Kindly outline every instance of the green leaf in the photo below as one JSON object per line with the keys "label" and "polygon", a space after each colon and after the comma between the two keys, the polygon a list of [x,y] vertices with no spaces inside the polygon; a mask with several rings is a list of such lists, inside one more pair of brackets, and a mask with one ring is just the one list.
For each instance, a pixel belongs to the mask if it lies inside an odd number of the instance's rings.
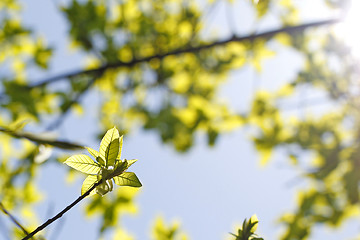
{"label": "green leaf", "polygon": [[121,174],[127,169],[128,169],[128,163],[125,161],[120,161],[122,160],[118,161],[117,162],[115,168],[115,169],[111,175],[111,179],[112,178]]}
{"label": "green leaf", "polygon": [[118,156],[119,148],[119,133],[115,126],[114,128],[111,129],[107,131],[101,142],[100,149],[100,156],[104,161],[105,159],[106,166],[114,166],[116,157]]}
{"label": "green leaf", "polygon": [[[82,195],[88,191],[98,180],[98,176],[94,175],[89,175],[84,181],[82,185],[81,191],[81,195]],[[90,192],[89,196],[90,196],[96,193],[96,189],[94,189],[94,190]]]}
{"label": "green leaf", "polygon": [[122,151],[123,141],[123,136],[120,136],[119,143],[119,151],[116,159],[120,160],[121,158]]}
{"label": "green leaf", "polygon": [[91,174],[98,174],[101,169],[100,165],[94,161],[88,156],[83,154],[78,154],[80,155],[75,155],[68,158],[64,163],[73,168],[84,173]]}
{"label": "green leaf", "polygon": [[125,172],[120,175],[113,178],[116,184],[120,186],[126,186],[137,187],[141,187],[142,185],[138,178],[137,177],[135,173],[131,172]]}
{"label": "green leaf", "polygon": [[99,156],[99,152],[89,147],[85,147],[88,151],[95,159]]}
{"label": "green leaf", "polygon": [[112,190],[109,182],[112,182],[110,181],[105,181],[96,188],[96,193],[97,193],[102,196],[106,194],[110,191]]}
{"label": "green leaf", "polygon": [[105,162],[99,155],[96,159],[97,162],[101,164],[99,165],[106,166]]}
{"label": "green leaf", "polygon": [[108,183],[110,188],[109,191],[112,191],[113,189],[113,181],[110,179],[111,180],[107,180],[107,184]]}
{"label": "green leaf", "polygon": [[100,165],[105,166],[105,162],[104,161],[99,155],[100,155],[99,152],[89,147],[85,147],[91,155],[95,158],[98,163],[100,163]]}
{"label": "green leaf", "polygon": [[127,163],[127,168],[128,168],[137,161],[137,159],[133,159],[129,160],[125,159],[125,160]]}

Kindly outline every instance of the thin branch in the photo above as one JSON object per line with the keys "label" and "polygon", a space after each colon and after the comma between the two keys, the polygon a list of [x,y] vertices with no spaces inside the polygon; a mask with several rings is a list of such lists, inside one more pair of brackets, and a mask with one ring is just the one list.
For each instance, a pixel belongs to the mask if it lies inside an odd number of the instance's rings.
{"label": "thin branch", "polygon": [[58,140],[48,139],[36,136],[35,134],[23,132],[16,132],[6,128],[0,127],[0,132],[2,132],[12,136],[16,138],[24,138],[29,140],[38,144],[50,145],[54,147],[65,149],[69,149],[74,150],[79,149],[83,149],[83,146],[72,142]]}
{"label": "thin branch", "polygon": [[22,230],[25,235],[29,235],[28,231],[24,228],[16,218],[6,209],[2,203],[1,201],[0,203],[0,207],[3,212],[7,215],[8,215],[12,222],[18,227]]}
{"label": "thin branch", "polygon": [[261,33],[244,36],[241,37],[237,36],[233,36],[227,39],[205,44],[200,45],[195,47],[190,47],[186,46],[166,53],[158,54],[142,58],[134,58],[133,60],[126,62],[122,61],[118,61],[114,63],[105,64],[100,67],[86,70],[81,69],[57,75],[53,77],[47,78],[40,81],[31,85],[30,84],[30,88],[40,87],[60,80],[69,78],[85,74],[90,74],[102,72],[108,69],[123,67],[132,67],[140,63],[152,61],[150,60],[155,59],[162,59],[168,56],[174,55],[178,55],[192,52],[192,53],[211,48],[218,46],[225,45],[231,42],[253,41],[257,39],[262,38],[269,39],[280,33],[286,33],[291,34],[296,32],[300,32],[312,27],[324,26],[333,24],[338,23],[341,19],[330,19],[326,20],[309,23],[296,26],[291,26],[272,30]]}
{"label": "thin branch", "polygon": [[60,235],[60,234],[63,229],[65,223],[66,217],[64,216],[57,224],[53,230],[52,235],[51,233],[51,238],[48,239],[54,240],[57,239]]}
{"label": "thin branch", "polygon": [[103,180],[101,179],[96,183],[87,191],[64,209],[55,216],[54,217],[49,219],[44,223],[38,227],[33,231],[21,240],[26,240],[31,238],[32,237],[37,233],[42,230],[55,221],[60,218],[68,211],[78,203],[91,193],[91,191],[101,184],[102,184]]}

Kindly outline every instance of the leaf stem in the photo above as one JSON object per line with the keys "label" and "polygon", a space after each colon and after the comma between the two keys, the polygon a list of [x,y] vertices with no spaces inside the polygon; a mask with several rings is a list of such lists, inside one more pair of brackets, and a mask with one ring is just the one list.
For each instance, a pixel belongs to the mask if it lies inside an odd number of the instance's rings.
{"label": "leaf stem", "polygon": [[31,238],[32,237],[37,233],[42,230],[53,222],[60,218],[68,211],[78,203],[91,193],[91,191],[101,184],[102,184],[103,180],[101,179],[96,183],[87,191],[64,209],[55,216],[54,217],[49,219],[44,223],[38,227],[33,231],[21,240],[26,240]]}

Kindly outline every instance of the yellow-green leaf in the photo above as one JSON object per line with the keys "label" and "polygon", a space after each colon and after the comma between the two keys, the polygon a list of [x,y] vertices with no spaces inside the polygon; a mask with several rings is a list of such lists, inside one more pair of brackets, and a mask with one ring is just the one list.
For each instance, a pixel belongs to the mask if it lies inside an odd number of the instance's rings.
{"label": "yellow-green leaf", "polygon": [[98,186],[97,185],[96,192],[97,193],[102,196],[106,194],[110,191],[112,190],[109,182],[112,182],[110,181],[106,181],[104,182]]}
{"label": "yellow-green leaf", "polygon": [[95,159],[99,156],[99,152],[89,147],[85,147],[88,151]]}
{"label": "yellow-green leaf", "polygon": [[113,189],[113,181],[110,179],[111,180],[107,180],[107,184],[108,183],[110,188],[109,191],[112,191]]}
{"label": "yellow-green leaf", "polygon": [[122,150],[123,140],[123,136],[120,136],[119,143],[119,151],[116,159],[120,160],[121,158]]}
{"label": "yellow-green leaf", "polygon": [[141,187],[142,185],[138,178],[137,177],[135,173],[131,172],[125,172],[120,175],[113,178],[116,184],[120,186],[126,186],[137,187]]}
{"label": "yellow-green leaf", "polygon": [[128,167],[128,163],[125,161],[120,161],[122,160],[118,161],[117,162],[115,168],[112,174],[111,173],[111,177],[117,176],[123,173]]}
{"label": "yellow-green leaf", "polygon": [[119,133],[115,126],[114,128],[111,129],[107,131],[101,142],[100,149],[100,156],[105,162],[107,167],[108,166],[114,166],[115,162],[116,157],[117,158],[119,150]]}
{"label": "yellow-green leaf", "polygon": [[99,165],[106,166],[105,162],[99,155],[96,159],[97,162],[101,164]]}
{"label": "yellow-green leaf", "polygon": [[85,147],[88,151],[96,160],[101,165],[105,166],[105,162],[104,161],[99,155],[100,155],[99,152],[89,147]]}
{"label": "yellow-green leaf", "polygon": [[99,164],[94,161],[88,156],[83,154],[78,154],[80,155],[75,155],[68,158],[64,163],[73,168],[84,173],[91,174],[98,174],[101,168]]}
{"label": "yellow-green leaf", "polygon": [[128,168],[137,161],[137,159],[133,159],[129,160],[125,159],[125,160],[127,163],[127,168]]}
{"label": "yellow-green leaf", "polygon": [[[94,175],[90,175],[84,180],[81,190],[81,195],[82,195],[88,191],[98,180],[98,176]],[[96,193],[96,189],[95,189],[91,191],[89,195],[90,196]]]}

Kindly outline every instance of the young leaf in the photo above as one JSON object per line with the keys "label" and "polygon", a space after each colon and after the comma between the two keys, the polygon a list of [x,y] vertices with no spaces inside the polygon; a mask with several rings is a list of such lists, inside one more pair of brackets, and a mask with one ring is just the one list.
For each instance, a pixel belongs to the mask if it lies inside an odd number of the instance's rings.
{"label": "young leaf", "polygon": [[109,191],[112,191],[113,189],[113,182],[110,178],[110,180],[107,180],[107,182],[110,188]]}
{"label": "young leaf", "polygon": [[[81,191],[81,195],[82,195],[88,191],[98,180],[98,176],[94,175],[89,175],[84,181],[82,185]],[[96,194],[96,190],[95,189],[88,195],[90,196],[94,194]]]}
{"label": "young leaf", "polygon": [[105,166],[105,162],[104,161],[99,155],[100,155],[99,152],[89,147],[85,147],[91,155],[95,158],[98,163],[100,163],[100,165]]}
{"label": "young leaf", "polygon": [[99,156],[99,152],[89,147],[85,147],[88,151],[95,159]]}
{"label": "young leaf", "polygon": [[142,185],[141,183],[135,174],[136,173],[130,172],[125,172],[120,175],[113,178],[116,184],[120,186],[126,186],[137,187],[141,187]]}
{"label": "young leaf", "polygon": [[126,161],[122,162],[124,161],[117,161],[115,168],[112,174],[111,173],[111,177],[117,176],[123,173],[128,167],[128,165]]}
{"label": "young leaf", "polygon": [[99,155],[96,159],[96,160],[100,165],[105,166],[106,166],[105,162]]}
{"label": "young leaf", "polygon": [[122,150],[123,140],[123,136],[120,136],[119,143],[119,151],[116,159],[120,160],[121,158]]}
{"label": "young leaf", "polygon": [[109,192],[110,190],[111,192],[110,187],[110,183],[109,185],[108,181],[105,181],[96,188],[96,193],[97,193],[102,196]]}
{"label": "young leaf", "polygon": [[126,160],[125,158],[125,160],[127,163],[127,168],[128,168],[138,160],[136,159]]}
{"label": "young leaf", "polygon": [[64,163],[73,168],[84,173],[89,174],[97,174],[101,169],[100,165],[94,161],[88,156],[83,154],[78,154],[80,155],[75,155],[68,158]]}
{"label": "young leaf", "polygon": [[100,156],[104,161],[105,159],[106,166],[114,166],[116,157],[118,156],[119,148],[119,133],[118,131],[115,127],[107,131],[101,142],[100,147]]}

